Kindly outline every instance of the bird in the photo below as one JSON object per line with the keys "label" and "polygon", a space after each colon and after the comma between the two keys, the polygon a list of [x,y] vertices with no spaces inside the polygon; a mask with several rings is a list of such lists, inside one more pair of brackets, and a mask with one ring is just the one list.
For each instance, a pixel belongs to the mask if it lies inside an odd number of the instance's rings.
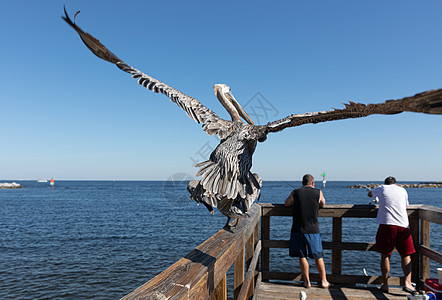
{"label": "bird", "polygon": [[[293,114],[281,119],[273,121],[263,125],[256,125],[234,97],[229,86],[225,84],[215,84],[213,88],[215,95],[230,115],[231,120],[223,119],[196,99],[140,71],[126,63],[110,51],[96,38],[83,30],[71,20],[64,6],[64,14],[63,18],[78,34],[85,45],[98,57],[115,65],[124,72],[128,73],[144,87],[154,92],[163,94],[185,111],[188,116],[197,123],[202,124],[202,128],[208,135],[217,135],[220,141],[207,160],[194,165],[199,169],[195,176],[202,178],[198,181],[190,181],[187,189],[190,194],[190,198],[205,205],[212,214],[215,206],[227,219],[225,229],[235,228],[240,218],[247,218],[248,210],[255,200],[259,198],[262,181],[257,174],[251,172],[252,164],[252,158],[258,142],[265,142],[268,134],[278,132],[286,128],[344,119],[364,117],[375,114],[397,114],[405,111],[432,114],[442,114],[442,89],[431,90],[397,100],[390,100],[377,104],[366,104],[351,102],[344,104],[345,108],[299,114]],[[230,219],[236,219],[235,225],[229,225]]]}

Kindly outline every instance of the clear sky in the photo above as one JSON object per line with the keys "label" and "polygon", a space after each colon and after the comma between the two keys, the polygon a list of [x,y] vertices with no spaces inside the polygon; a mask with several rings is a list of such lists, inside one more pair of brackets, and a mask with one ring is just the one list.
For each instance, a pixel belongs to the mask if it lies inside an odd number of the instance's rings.
{"label": "clear sky", "polygon": [[[71,16],[80,9],[75,22],[87,32],[91,33],[125,62],[195,98],[224,118],[229,118],[211,89],[215,83],[228,83],[236,98],[260,125],[292,114],[340,108],[349,100],[365,103],[376,103],[412,95],[426,90],[442,88],[442,1],[148,1],[33,1],[1,1],[0,14],[2,70],[0,74],[0,179],[35,179],[40,178],[102,180],[164,180],[182,174],[194,175],[197,171],[192,162],[205,160],[218,142],[215,137],[209,136],[179,108],[163,95],[153,93],[139,86],[135,80],[111,64],[98,59],[83,45],[78,36],[61,18],[64,3]],[[328,180],[382,180],[391,174],[400,181],[423,180],[442,180],[442,116],[411,113],[369,117],[290,128],[269,136],[266,142],[257,145],[252,170],[266,180],[299,180],[304,173],[312,173],[317,179],[324,170]]]}

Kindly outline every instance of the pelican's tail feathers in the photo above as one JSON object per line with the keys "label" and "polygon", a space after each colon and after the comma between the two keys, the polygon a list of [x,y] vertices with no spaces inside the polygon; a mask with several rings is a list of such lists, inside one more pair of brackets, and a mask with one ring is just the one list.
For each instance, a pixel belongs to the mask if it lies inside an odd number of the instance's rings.
{"label": "pelican's tail feathers", "polygon": [[223,175],[221,181],[222,179],[221,185],[220,183],[219,194],[222,195],[224,197],[226,195],[226,191],[228,190],[229,181],[226,177],[228,176]]}
{"label": "pelican's tail feathers", "polygon": [[229,198],[235,199],[236,198],[239,191],[242,187],[242,186],[238,179],[237,178],[237,174],[235,173],[234,172],[233,176],[230,181],[230,187],[228,195],[228,199]]}
{"label": "pelican's tail feathers", "polygon": [[190,194],[191,194],[190,199],[196,200],[197,204],[202,203],[208,209],[211,214],[214,214],[213,209],[213,207],[217,207],[216,197],[213,197],[205,195],[207,193],[199,182],[195,180],[191,180],[193,181],[190,181],[187,188]]}
{"label": "pelican's tail feathers", "polygon": [[210,172],[211,172],[216,165],[213,162],[209,161],[208,162],[208,163],[202,165],[202,166],[199,171],[195,174],[196,177],[201,176],[203,176],[203,181],[206,178],[209,173]]}
{"label": "pelican's tail feathers", "polygon": [[246,176],[243,175],[239,180],[239,183],[241,186],[239,190],[239,195],[241,198],[245,198],[246,196],[247,183],[248,181],[246,177]]}
{"label": "pelican's tail feathers", "polygon": [[214,187],[214,183],[215,179],[219,173],[219,166],[215,165],[212,166],[214,167],[208,168],[208,169],[204,175],[202,181],[201,180],[203,187],[208,191],[212,193],[210,194],[217,195],[217,193]]}
{"label": "pelican's tail feathers", "polygon": [[213,189],[217,191],[219,190],[219,188],[221,181],[221,172],[217,172],[216,176],[213,182]]}
{"label": "pelican's tail feathers", "polygon": [[208,160],[201,162],[193,166],[196,167],[202,167],[206,165],[207,164],[213,163],[212,162],[211,160]]}

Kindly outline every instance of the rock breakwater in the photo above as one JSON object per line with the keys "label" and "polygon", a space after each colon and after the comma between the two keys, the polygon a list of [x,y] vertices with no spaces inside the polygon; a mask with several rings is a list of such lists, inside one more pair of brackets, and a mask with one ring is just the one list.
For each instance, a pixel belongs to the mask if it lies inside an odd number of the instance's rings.
{"label": "rock breakwater", "polygon": [[[442,188],[442,182],[431,182],[429,183],[414,183],[410,184],[408,183],[400,184],[396,184],[404,188]],[[369,189],[373,189],[379,186],[380,184],[371,183],[366,185],[359,184],[348,186],[346,187],[348,188],[352,188],[356,189],[361,188]]]}
{"label": "rock breakwater", "polygon": [[11,182],[13,183],[0,183],[0,189],[9,189],[22,188],[24,187],[19,184],[15,182]]}

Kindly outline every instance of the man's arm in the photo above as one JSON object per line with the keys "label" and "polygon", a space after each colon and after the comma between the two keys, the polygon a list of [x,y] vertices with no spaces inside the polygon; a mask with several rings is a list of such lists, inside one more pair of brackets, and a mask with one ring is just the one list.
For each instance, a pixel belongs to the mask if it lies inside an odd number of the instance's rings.
{"label": "man's arm", "polygon": [[323,206],[324,208],[326,204],[324,196],[322,192],[322,190],[320,190],[319,206],[322,208]]}
{"label": "man's arm", "polygon": [[292,206],[294,202],[293,195],[293,191],[285,201],[285,206]]}

